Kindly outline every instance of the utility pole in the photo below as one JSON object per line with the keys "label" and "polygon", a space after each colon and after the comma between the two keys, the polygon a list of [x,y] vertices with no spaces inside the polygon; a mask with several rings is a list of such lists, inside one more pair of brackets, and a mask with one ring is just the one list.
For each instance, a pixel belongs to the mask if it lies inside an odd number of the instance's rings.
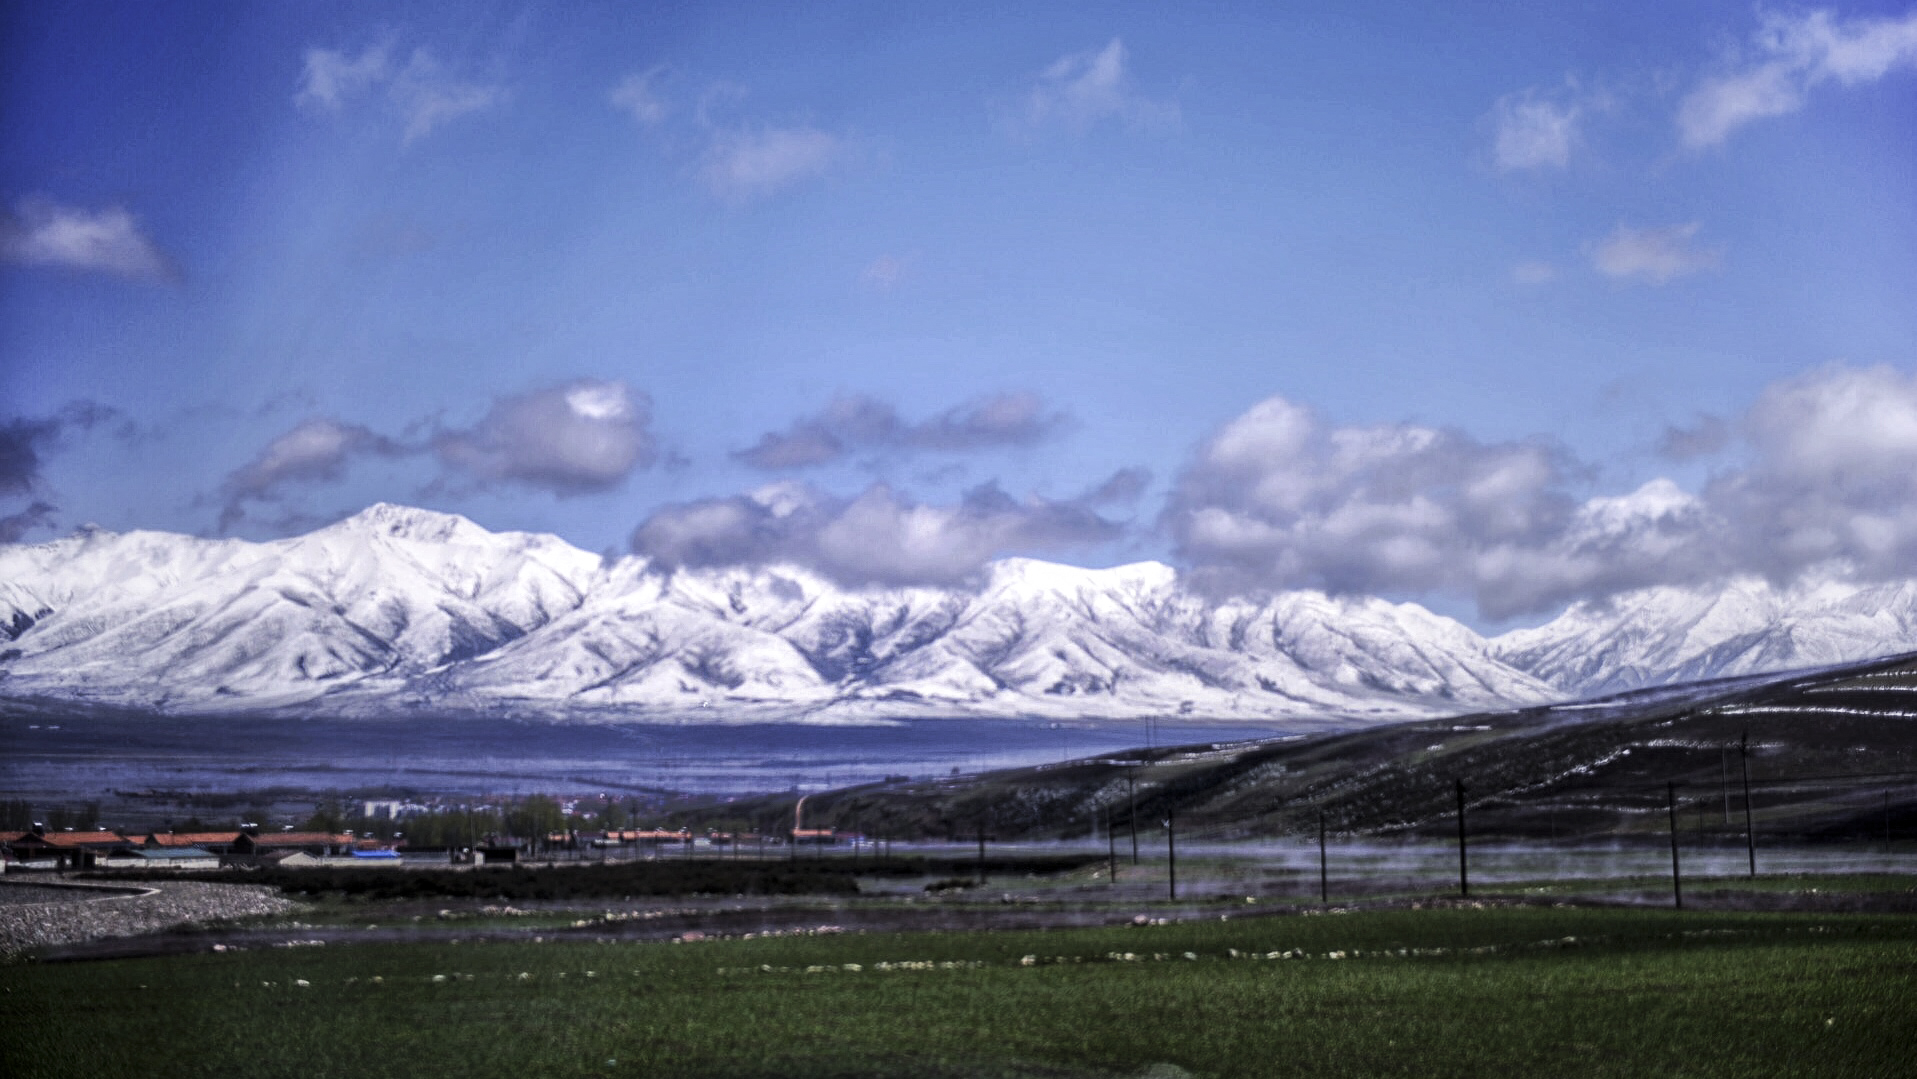
{"label": "utility pole", "polygon": [[1454,779],[1455,787],[1457,814],[1460,887],[1461,896],[1468,897],[1468,877],[1466,827],[1465,786],[1460,778]]}
{"label": "utility pole", "polygon": [[1135,773],[1128,771],[1127,777],[1128,799],[1128,825],[1130,833],[1132,862],[1135,867],[1139,861],[1136,825],[1135,798]]}
{"label": "utility pole", "polygon": [[1105,811],[1105,819],[1108,842],[1108,866],[1109,882],[1116,883],[1118,871],[1117,867],[1114,822],[1112,818],[1112,808],[1108,806]]}
{"label": "utility pole", "polygon": [[1887,789],[1883,792],[1884,832],[1885,843],[1887,847],[1891,844],[1892,838],[1889,793]]}
{"label": "utility pole", "polygon": [[978,879],[981,886],[986,883],[985,858],[985,852],[986,836],[984,820],[982,816],[978,828],[977,838],[978,860]]}
{"label": "utility pole", "polygon": [[1169,876],[1169,899],[1176,901],[1176,872],[1175,829],[1173,813],[1168,807],[1164,824],[1167,830]]}
{"label": "utility pole", "polygon": [[1328,905],[1328,875],[1326,845],[1326,825],[1324,812],[1322,808],[1318,811],[1318,832],[1320,860],[1321,900],[1321,905]]}
{"label": "utility pole", "polygon": [[1720,769],[1723,809],[1723,823],[1727,828],[1731,822],[1731,801],[1728,784],[1728,747],[1722,747],[1720,758]]}
{"label": "utility pole", "polygon": [[1674,783],[1667,783],[1667,794],[1673,879],[1674,904],[1677,909],[1682,909],[1681,883],[1679,857],[1678,822]]}
{"label": "utility pole", "polygon": [[1740,757],[1742,776],[1746,825],[1748,868],[1748,876],[1755,879],[1755,855],[1753,819],[1750,790],[1748,759],[1748,729],[1740,734]]}

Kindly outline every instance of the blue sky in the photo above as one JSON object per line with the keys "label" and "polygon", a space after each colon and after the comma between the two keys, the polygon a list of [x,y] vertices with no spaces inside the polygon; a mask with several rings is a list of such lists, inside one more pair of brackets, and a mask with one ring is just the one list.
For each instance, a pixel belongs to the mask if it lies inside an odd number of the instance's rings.
{"label": "blue sky", "polygon": [[1305,586],[1413,597],[1485,625],[1546,615],[1570,600],[1724,574],[1911,576],[1917,544],[1917,249],[1917,8],[1623,3],[1554,11],[1535,5],[987,5],[65,4],[9,4],[0,31],[0,539],[43,541],[83,523],[263,538],[299,532],[381,499],[465,513],[487,527],[552,530],[591,550],[640,551],[668,563],[804,561],[851,584],[959,583],[990,558],[1019,552],[1090,565],[1163,557],[1223,591]]}

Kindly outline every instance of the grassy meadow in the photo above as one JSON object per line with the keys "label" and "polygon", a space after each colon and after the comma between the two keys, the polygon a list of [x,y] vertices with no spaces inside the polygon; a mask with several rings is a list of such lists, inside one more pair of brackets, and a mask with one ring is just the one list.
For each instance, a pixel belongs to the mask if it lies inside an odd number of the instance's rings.
{"label": "grassy meadow", "polygon": [[1917,921],[1892,916],[1677,913],[1673,911],[1496,906],[1262,918],[1236,917],[1147,926],[1037,932],[816,934],[674,944],[569,942],[358,944],[0,968],[0,1044],[9,1076],[561,1077],[568,1076],[1245,1076],[1476,1075],[1891,1076],[1917,1073]]}

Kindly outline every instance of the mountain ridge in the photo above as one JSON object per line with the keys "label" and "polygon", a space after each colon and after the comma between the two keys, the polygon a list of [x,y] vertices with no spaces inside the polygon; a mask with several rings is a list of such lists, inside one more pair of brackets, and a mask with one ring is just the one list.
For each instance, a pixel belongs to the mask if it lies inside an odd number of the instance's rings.
{"label": "mountain ridge", "polygon": [[797,566],[663,570],[636,556],[608,560],[543,533],[491,532],[460,516],[383,503],[302,536],[263,542],[89,529],[45,544],[0,546],[0,697],[86,700],[174,713],[281,707],[328,715],[508,710],[560,718],[659,720],[719,718],[854,722],[936,715],[1114,718],[1184,714],[1224,719],[1342,722],[1401,719],[1534,704],[1679,680],[1845,661],[1917,646],[1917,583],[1862,587],[1830,582],[1793,591],[1741,580],[1718,590],[1646,589],[1603,605],[1579,603],[1551,622],[1490,639],[1416,604],[1298,590],[1257,598],[1212,599],[1184,589],[1174,568],[1152,561],[1094,570],[1014,557],[990,564],[975,589],[916,587],[852,590]]}

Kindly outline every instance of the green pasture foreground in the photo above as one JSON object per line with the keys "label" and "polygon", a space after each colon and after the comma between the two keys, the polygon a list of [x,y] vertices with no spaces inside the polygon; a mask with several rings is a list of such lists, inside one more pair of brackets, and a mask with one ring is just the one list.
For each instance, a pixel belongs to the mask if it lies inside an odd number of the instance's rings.
{"label": "green pasture foreground", "polygon": [[1907,917],[1683,914],[1663,911],[1493,908],[1219,920],[1161,926],[1042,932],[819,935],[692,943],[555,943],[354,945],[0,968],[0,1055],[10,1076],[512,1077],[625,1076],[765,1077],[960,1076],[1887,1076],[1917,1074],[1917,919]]}

